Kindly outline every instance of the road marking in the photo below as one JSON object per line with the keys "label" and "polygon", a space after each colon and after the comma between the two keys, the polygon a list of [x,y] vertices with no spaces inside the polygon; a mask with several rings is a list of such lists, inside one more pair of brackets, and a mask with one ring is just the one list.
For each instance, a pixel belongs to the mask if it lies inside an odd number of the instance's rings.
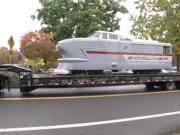
{"label": "road marking", "polygon": [[180,91],[180,90],[174,90],[172,91],[164,91],[152,92],[136,93],[120,94],[105,94],[99,95],[83,96],[73,96],[57,97],[31,97],[23,98],[25,97],[15,98],[0,98],[0,101],[11,101],[26,100],[58,100],[73,99],[84,99],[97,98],[101,98],[116,97],[131,96],[149,95],[159,94],[174,93],[179,93]]}
{"label": "road marking", "polygon": [[179,115],[180,113],[180,111],[174,111],[176,112],[171,112],[159,114],[150,115],[144,116],[134,117],[119,119],[110,120],[102,121],[93,122],[83,123],[68,124],[62,125],[45,126],[33,127],[29,127],[13,128],[4,128],[0,129],[0,133],[11,132],[17,132],[34,131],[45,130],[60,129],[77,128],[81,127],[85,127],[94,126],[103,125],[119,123],[128,122],[132,121],[143,120],[162,117],[168,116]]}

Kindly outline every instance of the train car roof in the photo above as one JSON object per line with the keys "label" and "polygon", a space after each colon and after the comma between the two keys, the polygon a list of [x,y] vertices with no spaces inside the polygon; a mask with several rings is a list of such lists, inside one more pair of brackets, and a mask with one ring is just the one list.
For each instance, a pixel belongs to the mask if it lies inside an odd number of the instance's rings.
{"label": "train car roof", "polygon": [[84,38],[73,38],[62,40],[57,43],[58,44],[63,43],[61,42],[66,43],[71,42],[75,40],[77,41],[77,40],[81,41],[85,41],[89,40],[90,41],[97,40],[98,37],[98,39],[102,39],[105,40],[99,36],[101,35],[97,33],[104,33],[117,35],[118,37],[117,39],[113,39],[107,38],[107,40],[112,41],[110,40],[115,41],[125,42],[132,45],[145,45],[160,46],[173,46],[169,43],[164,43],[156,41],[142,40],[136,40],[125,37],[120,35],[120,34],[112,32],[102,31],[96,31],[94,32],[89,37],[88,35],[88,39],[83,37]]}
{"label": "train car roof", "polygon": [[152,41],[140,40],[132,40],[133,43],[131,44],[136,45],[150,45],[154,46],[152,45],[157,46],[173,46],[169,43],[165,43],[156,41]]}
{"label": "train car roof", "polygon": [[[133,40],[129,38],[123,36],[117,33],[104,31],[95,31],[94,33],[98,32],[101,33],[115,34],[119,36],[120,39],[118,40],[123,41],[127,42],[125,41],[132,42],[131,44],[136,45],[136,44],[139,45],[153,45],[168,46],[173,46],[169,43],[165,43],[156,41],[140,40]],[[107,39],[110,40],[112,39]]]}

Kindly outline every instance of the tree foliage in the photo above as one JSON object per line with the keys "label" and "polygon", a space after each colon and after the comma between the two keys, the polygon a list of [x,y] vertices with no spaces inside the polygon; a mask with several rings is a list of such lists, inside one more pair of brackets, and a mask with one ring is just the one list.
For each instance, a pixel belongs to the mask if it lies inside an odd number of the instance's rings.
{"label": "tree foliage", "polygon": [[33,32],[29,32],[25,34],[25,35],[21,37],[20,44],[21,44],[20,48],[26,58],[36,61],[38,61],[42,59],[45,65],[46,66],[49,61],[54,63],[58,60],[57,59],[59,56],[58,52],[55,50],[55,46],[51,41],[51,33],[48,33],[41,30]]}
{"label": "tree foliage", "polygon": [[[0,58],[0,64],[8,64],[10,61],[10,51],[7,49],[9,48],[3,47],[1,48],[0,49],[0,56],[1,60]],[[19,53],[18,51],[12,50],[11,53],[11,63],[16,64],[20,62]]]}
{"label": "tree foliage", "polygon": [[137,4],[137,9],[140,11],[139,15],[133,16],[130,18],[134,21],[133,28],[130,32],[138,38],[145,39],[151,38],[151,39],[160,41],[165,42],[169,42],[173,44],[175,48],[175,52],[180,54],[180,0],[148,0],[150,1],[144,0],[139,0],[135,3]]}
{"label": "tree foliage", "polygon": [[47,31],[53,32],[53,37],[55,42],[56,42],[63,39],[74,37],[82,37],[86,36],[92,32],[98,30],[106,30],[111,31],[118,30],[119,28],[119,24],[120,18],[116,17],[117,13],[126,13],[128,12],[126,8],[122,5],[121,4],[123,0],[70,0],[39,0],[42,5],[42,8],[38,9],[37,10],[37,15],[32,15],[33,19],[37,18],[41,21],[42,25],[45,25],[44,29]]}

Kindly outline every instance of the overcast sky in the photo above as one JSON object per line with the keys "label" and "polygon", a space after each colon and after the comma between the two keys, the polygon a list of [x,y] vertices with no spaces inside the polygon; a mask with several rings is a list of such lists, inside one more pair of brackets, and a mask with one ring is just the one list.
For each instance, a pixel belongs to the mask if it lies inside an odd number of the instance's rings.
{"label": "overcast sky", "polygon": [[[20,37],[24,35],[26,33],[30,31],[33,31],[38,30],[41,28],[40,23],[39,21],[31,19],[31,15],[35,13],[37,8],[38,8],[42,5],[39,4],[39,0],[0,0],[0,16],[1,20],[0,25],[0,47],[4,46],[8,47],[8,45],[7,41],[11,35],[12,35],[15,41],[14,49],[17,48],[19,48],[20,45],[19,40],[20,42]],[[128,16],[126,15],[121,15],[122,19],[121,23],[121,28],[120,33],[125,36],[130,36],[129,31],[131,28],[131,24],[128,20]],[[131,11],[129,12],[134,12],[135,8],[133,2],[135,0],[127,0],[126,5],[125,3],[126,7]]]}
{"label": "overcast sky", "polygon": [[0,16],[1,20],[0,25],[0,46],[8,46],[7,40],[8,40],[11,35],[12,35],[15,41],[15,45],[14,48],[18,48],[20,43],[19,44],[20,37],[24,35],[26,32],[31,31],[37,30],[41,28],[40,24],[41,23],[37,21],[33,21],[31,18],[31,15],[35,12],[38,7],[40,7],[39,0],[0,0]]}

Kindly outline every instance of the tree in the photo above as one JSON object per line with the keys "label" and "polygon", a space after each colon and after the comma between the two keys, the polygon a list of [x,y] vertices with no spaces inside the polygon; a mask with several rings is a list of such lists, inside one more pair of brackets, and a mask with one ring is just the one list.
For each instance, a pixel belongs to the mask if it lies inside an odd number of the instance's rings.
{"label": "tree", "polygon": [[120,18],[116,17],[117,13],[126,13],[128,12],[126,8],[122,5],[121,4],[123,0],[75,0],[39,0],[42,5],[42,8],[38,9],[37,10],[37,15],[33,15],[32,18],[34,19],[36,18],[41,21],[42,25],[45,25],[44,29],[47,31],[53,32],[53,36],[55,43],[60,40],[73,37],[84,37],[97,30],[103,30],[112,31],[117,30],[120,28],[119,24]]}
{"label": "tree", "polygon": [[[0,64],[8,64],[9,63],[10,55],[10,50],[9,52],[8,48],[4,47],[1,47],[0,50],[0,56],[1,60],[0,58]],[[19,52],[15,50],[12,50],[11,53],[11,63],[16,64],[20,62],[19,56]]]}
{"label": "tree", "polygon": [[140,0],[136,2],[137,6],[137,8],[140,12],[139,15],[135,16],[131,16],[131,18],[134,22],[131,32],[134,35],[138,38],[145,39],[151,38],[151,39],[160,41],[165,42],[169,42],[173,44],[175,49],[176,53],[180,54],[180,0],[148,0],[150,1],[144,0]]}
{"label": "tree", "polygon": [[20,48],[26,58],[36,61],[38,61],[42,59],[45,65],[45,67],[50,59],[54,64],[57,60],[57,59],[59,56],[58,52],[55,50],[55,46],[51,41],[51,36],[52,34],[48,32],[48,33],[41,30],[33,32],[30,32],[26,33],[23,37],[22,35],[20,42],[21,46]]}

